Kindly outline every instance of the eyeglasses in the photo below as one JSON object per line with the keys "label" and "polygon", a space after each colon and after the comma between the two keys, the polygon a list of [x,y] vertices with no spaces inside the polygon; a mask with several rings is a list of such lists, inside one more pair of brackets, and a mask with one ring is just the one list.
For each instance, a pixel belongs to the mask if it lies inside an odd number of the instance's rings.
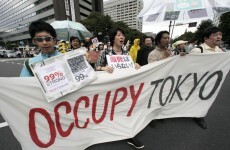
{"label": "eyeglasses", "polygon": [[46,37],[38,37],[33,39],[37,42],[43,42],[45,40],[47,42],[49,42],[55,39],[52,37],[48,37],[50,36]]}

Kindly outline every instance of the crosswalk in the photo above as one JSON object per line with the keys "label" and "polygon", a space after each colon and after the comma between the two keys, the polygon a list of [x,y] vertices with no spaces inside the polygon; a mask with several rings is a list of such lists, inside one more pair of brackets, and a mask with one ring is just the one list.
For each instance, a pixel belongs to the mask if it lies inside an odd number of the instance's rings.
{"label": "crosswalk", "polygon": [[[9,59],[0,59],[0,62],[8,63],[20,65],[23,65],[24,61],[25,60],[29,58],[11,58]],[[19,62],[17,61],[22,60]]]}
{"label": "crosswalk", "polygon": [[0,123],[0,128],[2,128],[8,126],[8,123],[6,122],[2,122],[4,123]]}

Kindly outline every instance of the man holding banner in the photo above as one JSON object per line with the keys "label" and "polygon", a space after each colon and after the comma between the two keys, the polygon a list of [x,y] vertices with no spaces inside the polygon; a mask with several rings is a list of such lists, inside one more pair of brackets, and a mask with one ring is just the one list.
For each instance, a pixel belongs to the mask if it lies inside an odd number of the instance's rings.
{"label": "man holding banner", "polygon": [[[126,56],[128,55],[128,52],[123,50],[122,47],[124,45],[125,39],[125,35],[124,30],[120,28],[117,28],[113,30],[112,31],[110,34],[110,40],[112,48],[112,50],[106,50],[102,52],[96,64],[96,70],[99,71],[105,71],[109,73],[113,73],[114,69],[120,69],[129,68],[128,65],[122,65],[121,63],[125,64],[125,62],[130,62],[133,64],[133,62],[130,56],[128,57],[121,57],[121,55]],[[127,143],[133,146],[138,149],[140,149],[144,148],[144,145],[134,137],[135,138],[127,139]],[[136,63],[135,65],[131,65],[129,66],[133,66],[131,68],[139,69],[140,67],[140,65]],[[119,64],[120,62],[120,66]],[[116,57],[113,57],[114,56]],[[115,63],[112,63],[113,62]]]}
{"label": "man holding banner", "polygon": [[[192,49],[190,52],[190,54],[198,54],[203,53],[207,54],[207,53],[224,52],[218,47],[222,39],[222,34],[221,30],[217,27],[212,27],[205,30],[202,35],[202,40],[203,44],[202,44],[196,48]],[[200,118],[194,118],[195,121],[201,128],[206,129],[207,129],[207,125],[204,119],[204,117]]]}
{"label": "man holding banner", "polygon": [[173,55],[171,51],[168,47],[170,39],[169,41],[169,32],[167,31],[161,31],[156,35],[155,42],[156,46],[157,46],[154,50],[149,53],[148,58],[148,63],[152,63],[157,61],[165,59]]}

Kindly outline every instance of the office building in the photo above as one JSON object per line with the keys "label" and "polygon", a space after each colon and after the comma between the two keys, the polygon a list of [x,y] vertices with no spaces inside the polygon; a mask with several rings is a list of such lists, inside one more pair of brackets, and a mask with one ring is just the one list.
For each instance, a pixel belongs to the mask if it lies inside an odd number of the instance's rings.
{"label": "office building", "polygon": [[107,15],[111,16],[111,19],[115,21],[122,21],[126,23],[130,28],[140,30],[138,31],[142,31],[142,20],[137,19],[137,16],[143,8],[143,1],[141,0],[110,0],[104,2],[104,14]]}
{"label": "office building", "polygon": [[31,22],[37,20],[42,20],[50,23],[56,20],[66,20],[79,21],[85,19],[90,13],[95,11],[98,12],[103,13],[103,0],[0,0],[0,37],[7,41],[13,41],[17,44],[25,45],[31,44],[31,40],[28,31],[28,27]]}

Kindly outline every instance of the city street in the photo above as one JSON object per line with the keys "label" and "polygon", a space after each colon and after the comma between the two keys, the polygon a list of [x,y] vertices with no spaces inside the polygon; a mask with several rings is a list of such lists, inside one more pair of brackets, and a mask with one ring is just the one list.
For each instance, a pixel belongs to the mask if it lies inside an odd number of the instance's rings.
{"label": "city street", "polygon": [[[137,135],[137,139],[141,141],[145,146],[145,150],[230,150],[230,109],[230,72],[225,80],[225,81],[216,100],[209,111],[208,115],[205,118],[208,125],[208,129],[204,130],[199,127],[191,118],[180,118],[166,119],[163,121],[158,121],[153,129],[149,125],[142,131]],[[12,132],[7,124],[0,114],[0,150],[21,150],[20,144],[15,138]],[[21,58],[15,59],[0,59],[0,77],[18,77],[23,66],[23,63],[25,59]],[[94,145],[86,149],[88,150],[130,150],[134,149],[123,140],[120,141],[112,142]],[[67,148],[62,150],[68,150]]]}

